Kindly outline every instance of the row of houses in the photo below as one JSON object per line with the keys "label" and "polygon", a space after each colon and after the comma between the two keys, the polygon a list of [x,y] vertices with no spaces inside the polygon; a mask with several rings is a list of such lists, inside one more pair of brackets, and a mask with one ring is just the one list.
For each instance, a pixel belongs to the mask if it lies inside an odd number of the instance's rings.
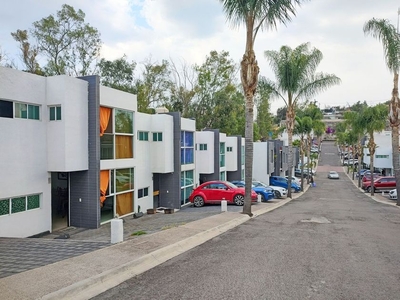
{"label": "row of houses", "polygon": [[[101,86],[99,76],[91,76],[76,78],[65,76],[42,77],[12,69],[0,67],[0,131],[1,144],[0,168],[3,172],[0,184],[0,237],[27,237],[69,226],[88,228],[96,228],[116,217],[123,217],[152,208],[162,207],[178,209],[187,204],[189,195],[197,185],[210,180],[243,180],[245,156],[244,138],[240,136],[228,136],[217,129],[196,130],[195,120],[182,118],[178,112],[159,111],[155,114],[138,113],[136,95]],[[288,144],[281,140],[270,140],[266,142],[254,142],[253,178],[268,183],[270,175],[286,175],[288,170]],[[299,160],[297,148],[294,150],[295,166]]]}

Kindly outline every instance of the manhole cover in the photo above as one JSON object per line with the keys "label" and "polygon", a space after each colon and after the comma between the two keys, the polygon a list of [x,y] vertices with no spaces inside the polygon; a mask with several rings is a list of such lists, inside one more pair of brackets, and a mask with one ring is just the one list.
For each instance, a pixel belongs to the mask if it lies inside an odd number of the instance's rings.
{"label": "manhole cover", "polygon": [[305,220],[301,220],[301,222],[306,222],[322,224],[327,224],[332,223],[329,220],[324,217],[312,217],[311,219]]}

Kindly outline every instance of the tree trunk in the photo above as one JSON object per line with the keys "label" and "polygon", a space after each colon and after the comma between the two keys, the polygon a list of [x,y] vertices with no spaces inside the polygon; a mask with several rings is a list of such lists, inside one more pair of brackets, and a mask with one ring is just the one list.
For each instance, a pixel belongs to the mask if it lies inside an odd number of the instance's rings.
{"label": "tree trunk", "polygon": [[392,158],[394,175],[396,179],[396,188],[398,197],[397,198],[397,205],[400,206],[400,170],[399,147],[399,131],[398,133],[400,123],[399,121],[400,103],[398,91],[398,79],[399,75],[397,72],[394,74],[392,96],[391,101],[389,105],[389,117],[390,125],[392,129]]}
{"label": "tree trunk", "polygon": [[[311,157],[311,137],[309,134],[307,137],[307,148],[308,162],[307,166],[308,168],[307,180],[307,184],[310,184],[310,173],[311,175],[310,171]],[[312,165],[311,168],[312,170]]]}
{"label": "tree trunk", "polygon": [[374,133],[370,134],[370,138],[368,144],[368,146],[370,154],[370,163],[371,181],[371,196],[374,196],[374,174],[374,157],[376,148],[376,144],[374,142],[373,134]]}
{"label": "tree trunk", "polygon": [[359,176],[358,177],[358,186],[360,189],[361,185],[361,177],[360,173],[363,155],[363,148],[361,142],[361,138],[359,139],[358,150],[358,171],[357,171]]}
{"label": "tree trunk", "polygon": [[354,165],[355,158],[355,154],[357,153],[356,149],[356,145],[353,145],[353,149],[352,153],[353,155],[351,156],[353,156],[352,160],[353,158],[353,163],[352,176],[352,180],[354,180],[355,172],[354,167],[355,169],[355,163]]}
{"label": "tree trunk", "polygon": [[301,190],[304,191],[304,173],[303,169],[304,163],[304,145],[303,136],[301,136],[300,139],[300,148],[301,164]]}
{"label": "tree trunk", "polygon": [[246,47],[246,52],[243,57],[241,64],[241,79],[245,95],[246,102],[245,113],[246,117],[245,138],[245,200],[243,209],[243,213],[252,216],[251,207],[252,178],[253,178],[252,172],[253,168],[253,137],[254,95],[256,90],[258,79],[259,70],[255,55],[253,50]]}
{"label": "tree trunk", "polygon": [[292,193],[291,182],[293,163],[293,154],[292,137],[294,129],[295,113],[293,105],[288,105],[287,111],[286,114],[286,125],[288,133],[288,146],[289,150],[288,159],[288,197],[292,199]]}

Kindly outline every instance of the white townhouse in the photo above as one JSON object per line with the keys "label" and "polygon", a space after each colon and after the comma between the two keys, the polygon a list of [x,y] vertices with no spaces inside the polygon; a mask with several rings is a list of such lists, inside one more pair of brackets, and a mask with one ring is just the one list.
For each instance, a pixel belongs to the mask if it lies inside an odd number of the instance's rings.
{"label": "white townhouse", "polygon": [[[391,135],[392,137],[391,131],[384,131],[380,132],[374,132],[374,140],[377,146],[374,157],[374,167],[384,170],[386,175],[393,175],[394,173],[393,169],[392,152],[392,146]],[[364,150],[363,161],[366,165],[370,165],[370,155],[369,150],[367,146],[368,142],[368,138],[365,142],[365,146]]]}
{"label": "white townhouse", "polygon": [[253,180],[257,180],[266,183],[268,186],[270,177],[274,172],[275,170],[275,145],[274,140],[268,140],[264,142],[257,142],[253,143]]}
{"label": "white townhouse", "polygon": [[4,174],[0,183],[0,237],[26,237],[68,226],[96,228],[115,217],[125,216],[159,206],[180,208],[194,185],[195,163],[195,121],[181,118],[179,113],[149,115],[137,113],[137,100],[135,95],[102,86],[98,76],[75,78],[65,76],[43,77],[7,68],[0,67],[0,128],[1,146],[0,167]]}

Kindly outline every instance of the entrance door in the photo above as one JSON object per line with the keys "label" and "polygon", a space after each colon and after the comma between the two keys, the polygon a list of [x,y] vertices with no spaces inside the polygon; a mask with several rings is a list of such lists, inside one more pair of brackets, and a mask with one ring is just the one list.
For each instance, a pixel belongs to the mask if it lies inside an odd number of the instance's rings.
{"label": "entrance door", "polygon": [[52,231],[56,231],[68,227],[69,213],[69,206],[68,173],[60,172],[53,172],[51,173],[52,209]]}

